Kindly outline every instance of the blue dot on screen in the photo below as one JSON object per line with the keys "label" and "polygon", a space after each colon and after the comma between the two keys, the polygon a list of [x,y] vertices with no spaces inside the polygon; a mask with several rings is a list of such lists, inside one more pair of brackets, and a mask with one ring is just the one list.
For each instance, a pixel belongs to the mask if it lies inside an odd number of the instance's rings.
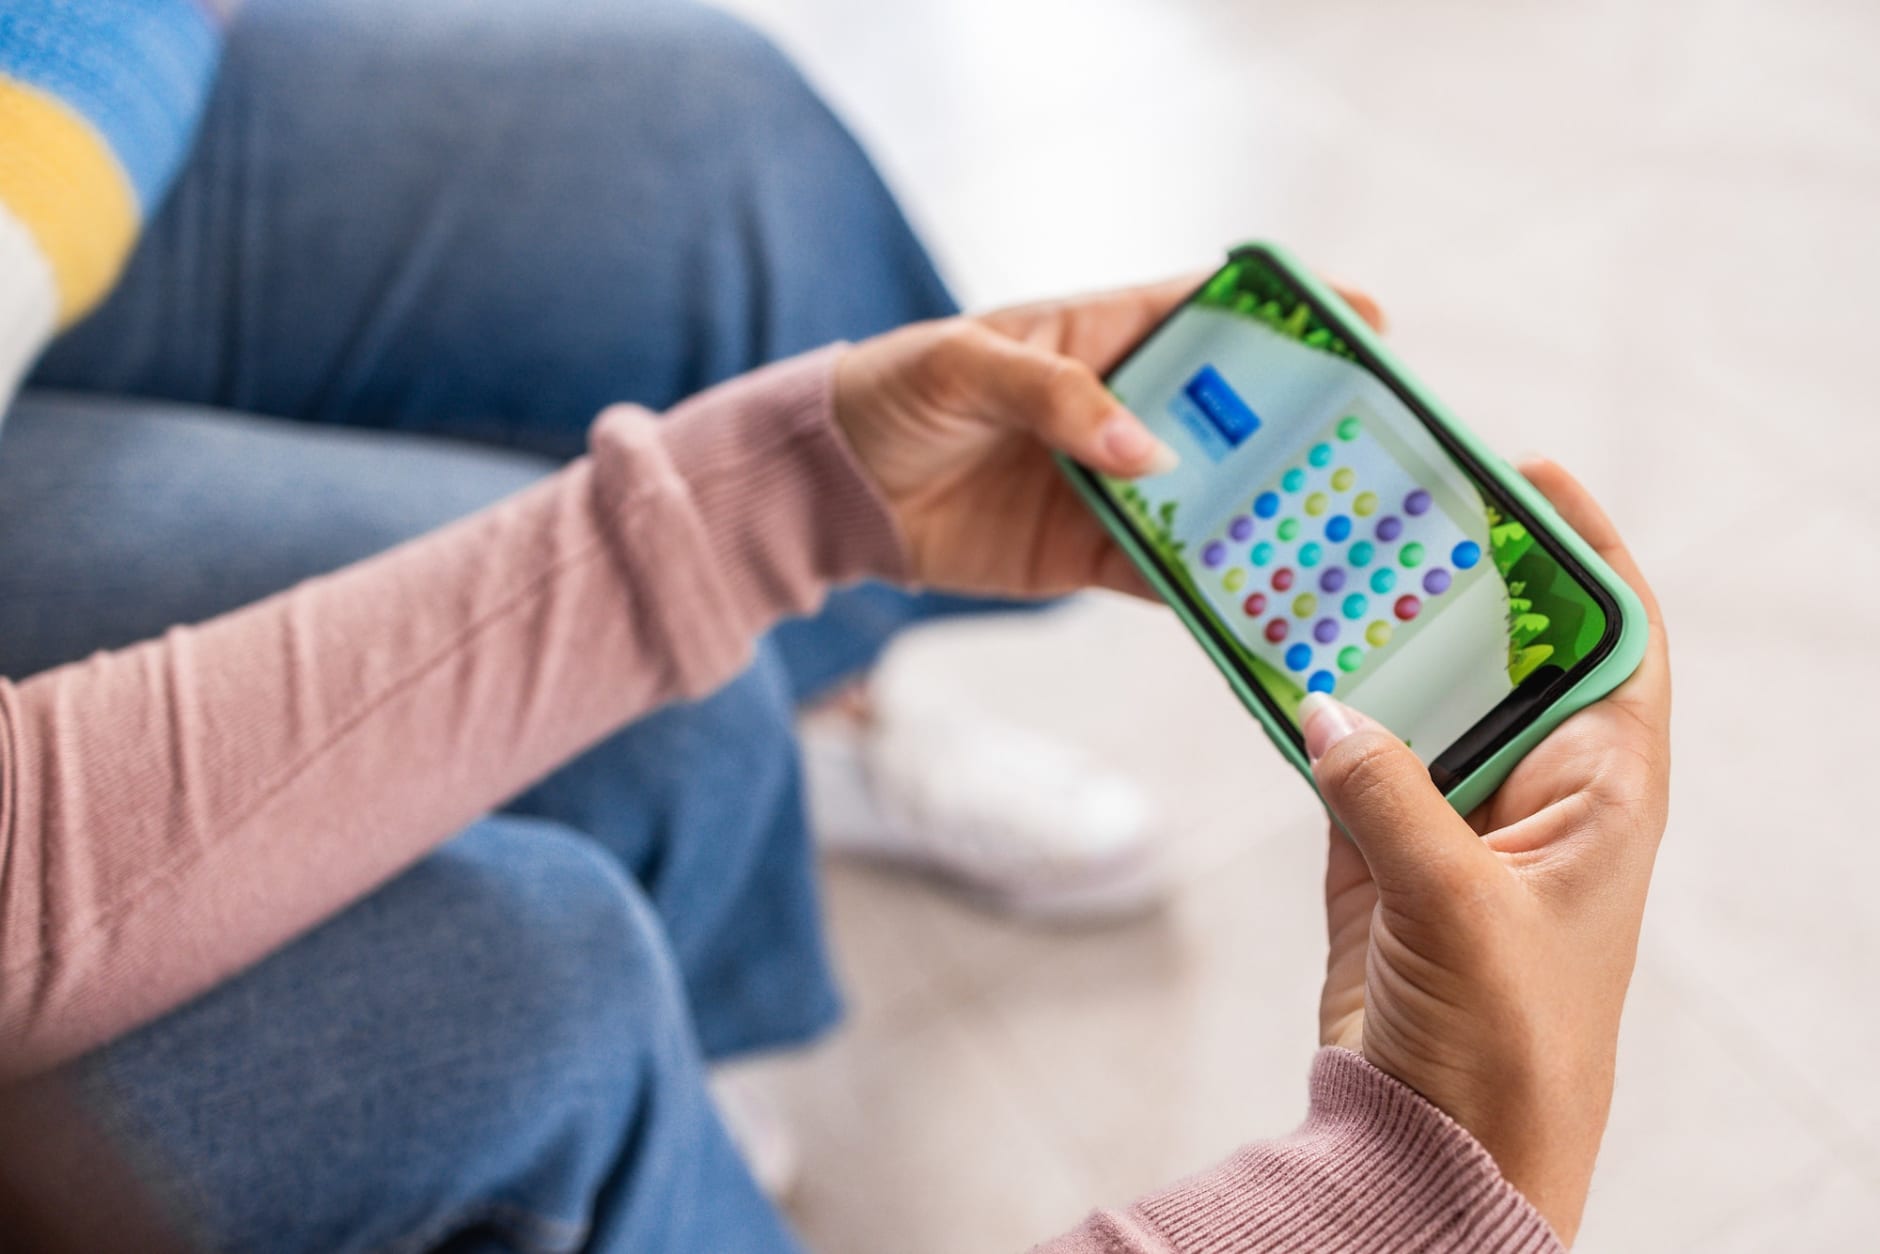
{"label": "blue dot on screen", "polygon": [[1295,672],[1302,671],[1310,664],[1312,652],[1310,646],[1303,643],[1297,643],[1290,647],[1285,654],[1285,661],[1288,667]]}
{"label": "blue dot on screen", "polygon": [[1278,511],[1280,503],[1278,495],[1270,490],[1260,494],[1256,499],[1253,506],[1254,513],[1261,518],[1273,518]]}
{"label": "blue dot on screen", "polygon": [[1325,530],[1326,538],[1335,543],[1342,542],[1348,538],[1352,529],[1352,523],[1349,517],[1342,515],[1335,515],[1327,521]]}
{"label": "blue dot on screen", "polygon": [[1312,674],[1307,685],[1309,691],[1329,693],[1333,691],[1335,684],[1335,677],[1329,670],[1321,669]]}
{"label": "blue dot on screen", "polygon": [[1457,568],[1465,570],[1471,568],[1479,562],[1482,552],[1480,546],[1472,540],[1464,540],[1454,547],[1451,554],[1451,561]]}

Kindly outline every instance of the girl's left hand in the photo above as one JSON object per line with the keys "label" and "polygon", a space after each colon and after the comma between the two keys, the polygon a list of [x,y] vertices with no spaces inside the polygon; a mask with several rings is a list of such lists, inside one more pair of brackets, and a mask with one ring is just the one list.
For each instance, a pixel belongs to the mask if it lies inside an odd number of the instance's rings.
{"label": "girl's left hand", "polygon": [[[923,584],[987,594],[1047,596],[1094,585],[1145,594],[1145,584],[1051,460],[1055,450],[1109,476],[1134,478],[1170,469],[1176,457],[1109,393],[1099,377],[1190,293],[1199,280],[1185,279],[1134,290],[912,325],[848,348],[838,363],[835,384],[836,420],[896,516],[911,555],[914,579]],[[1375,304],[1359,293],[1341,293],[1373,327],[1381,323]]]}

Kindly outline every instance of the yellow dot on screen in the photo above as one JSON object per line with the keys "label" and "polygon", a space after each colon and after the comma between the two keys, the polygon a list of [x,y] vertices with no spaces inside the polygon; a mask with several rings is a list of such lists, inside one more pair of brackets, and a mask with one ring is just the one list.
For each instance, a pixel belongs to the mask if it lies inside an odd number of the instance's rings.
{"label": "yellow dot on screen", "polygon": [[1368,517],[1377,510],[1379,503],[1377,495],[1373,492],[1366,491],[1359,494],[1354,500],[1352,506],[1353,512],[1361,517]]}
{"label": "yellow dot on screen", "polygon": [[1236,592],[1243,586],[1245,578],[1245,571],[1240,568],[1234,568],[1226,572],[1222,581],[1224,589],[1229,592]]}
{"label": "yellow dot on screen", "polygon": [[1317,609],[1317,597],[1311,593],[1302,593],[1293,600],[1293,609],[1296,616],[1302,618],[1310,616]]}
{"label": "yellow dot on screen", "polygon": [[1365,633],[1365,640],[1374,647],[1382,648],[1390,641],[1392,633],[1391,625],[1387,621],[1381,620],[1375,620],[1367,627]]}
{"label": "yellow dot on screen", "polygon": [[1336,490],[1341,492],[1349,490],[1355,481],[1355,473],[1350,467],[1341,467],[1335,471],[1331,477],[1331,486]]}
{"label": "yellow dot on screen", "polygon": [[1304,503],[1305,512],[1311,516],[1319,516],[1325,512],[1329,503],[1327,496],[1322,492],[1314,492],[1307,497]]}

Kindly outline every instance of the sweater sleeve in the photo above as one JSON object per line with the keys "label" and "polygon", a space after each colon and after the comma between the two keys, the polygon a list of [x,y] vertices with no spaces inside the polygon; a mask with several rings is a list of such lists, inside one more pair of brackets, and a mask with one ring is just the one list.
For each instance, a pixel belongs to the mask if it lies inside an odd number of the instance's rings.
{"label": "sweater sleeve", "polygon": [[0,0],[0,413],[30,362],[54,331],[75,321],[101,300],[114,282],[139,232],[172,181],[193,136],[221,52],[223,24],[234,0]]}
{"label": "sweater sleeve", "polygon": [[1307,1120],[1289,1137],[1248,1145],[1217,1168],[1145,1197],[1122,1210],[1094,1212],[1079,1228],[1037,1248],[1037,1254],[1241,1254],[1254,1251],[1470,1251],[1474,1254],[1560,1254],[1562,1248],[1545,1220],[1499,1173],[1492,1159],[1467,1131],[1411,1089],[1349,1050],[1326,1047],[1313,1060]]}
{"label": "sweater sleeve", "polygon": [[393,875],[488,809],[658,703],[708,693],[743,666],[756,636],[778,617],[812,609],[832,582],[902,573],[904,558],[890,515],[865,481],[830,417],[834,349],[764,370],[696,397],[657,422],[642,410],[613,409],[595,423],[588,457],[503,503],[382,555],[209,622],[11,684],[0,683],[0,1077],[46,1068],[171,1007],[268,952]]}

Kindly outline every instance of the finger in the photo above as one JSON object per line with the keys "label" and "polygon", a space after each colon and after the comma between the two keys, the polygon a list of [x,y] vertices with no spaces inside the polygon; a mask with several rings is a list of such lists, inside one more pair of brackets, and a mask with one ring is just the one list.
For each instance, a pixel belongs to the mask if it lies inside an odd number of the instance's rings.
{"label": "finger", "polygon": [[1127,478],[1163,473],[1177,465],[1179,457],[1116,399],[1089,366],[1066,356],[977,327],[960,338],[962,350],[974,359],[952,365],[958,377],[976,379],[993,422],[1032,433],[1049,446],[1102,473]]}
{"label": "finger", "polygon": [[1638,595],[1651,622],[1661,622],[1656,598],[1609,516],[1582,484],[1559,464],[1542,457],[1529,457],[1520,462],[1519,470],[1549,501],[1558,513]]}
{"label": "finger", "polygon": [[1583,485],[1561,466],[1543,457],[1524,458],[1519,469],[1552,504],[1557,512],[1637,594],[1646,614],[1649,632],[1646,656],[1632,679],[1613,696],[1663,735],[1668,727],[1671,684],[1667,640],[1658,601],[1608,515]]}
{"label": "finger", "polygon": [[1461,816],[1455,812],[1431,780],[1425,766],[1403,742],[1381,726],[1325,694],[1310,693],[1300,707],[1301,724],[1315,779],[1327,806],[1357,846],[1382,894],[1399,896],[1449,892],[1465,877],[1493,865],[1493,858]]}
{"label": "finger", "polygon": [[[1032,303],[979,315],[979,322],[1010,337],[1062,352],[1104,373],[1113,368],[1121,358],[1179,306],[1193,296],[1209,276],[1204,271],[1144,286],[1140,286],[1071,298]],[[1334,283],[1335,290],[1359,316],[1381,334],[1388,323],[1378,303],[1361,289]]]}
{"label": "finger", "polygon": [[1106,538],[1106,542],[1100,551],[1092,585],[1138,598],[1153,601],[1161,600],[1159,595],[1139,568],[1115,542]]}
{"label": "finger", "polygon": [[1388,331],[1388,320],[1378,301],[1361,289],[1330,280],[1330,286],[1360,318],[1380,335]]}
{"label": "finger", "polygon": [[1065,299],[1038,302],[981,315],[979,321],[1007,336],[1064,353],[1103,373],[1114,367],[1121,358],[1199,288],[1207,276],[1199,273],[1153,284]]}

